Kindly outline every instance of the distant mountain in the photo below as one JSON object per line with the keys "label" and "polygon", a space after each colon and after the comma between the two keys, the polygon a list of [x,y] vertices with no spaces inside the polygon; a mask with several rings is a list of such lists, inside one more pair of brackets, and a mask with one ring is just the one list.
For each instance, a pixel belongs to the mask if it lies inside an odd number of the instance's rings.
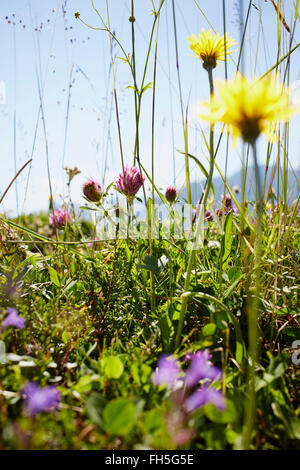
{"label": "distant mountain", "polygon": [[[300,169],[296,169],[294,173],[290,170],[289,172],[287,192],[288,196],[288,202],[293,201],[299,197],[300,179]],[[251,200],[255,199],[255,172],[254,167],[248,167],[246,189],[246,199]],[[191,183],[192,200],[194,204],[200,199],[205,180],[201,180],[199,183],[195,182]],[[221,177],[214,177],[213,182],[215,194],[215,200],[220,202],[224,191],[224,183]],[[231,176],[227,178],[227,183],[232,191],[235,186],[241,189],[242,177],[242,169]],[[277,195],[277,187],[279,184],[279,194],[282,190],[282,170],[280,173],[278,182],[278,172],[276,171],[271,185],[276,195]],[[272,175],[272,169],[270,168],[267,176],[266,189],[269,189]],[[265,166],[259,166],[259,173],[262,184],[264,180]],[[187,200],[187,191],[185,186],[181,194],[183,200]],[[235,194],[238,200],[241,200],[241,193]]]}

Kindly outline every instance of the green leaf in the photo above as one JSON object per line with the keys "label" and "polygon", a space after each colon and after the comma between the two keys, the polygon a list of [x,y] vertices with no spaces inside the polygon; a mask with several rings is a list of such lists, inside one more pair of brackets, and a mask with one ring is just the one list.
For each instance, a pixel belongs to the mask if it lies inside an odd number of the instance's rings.
{"label": "green leaf", "polygon": [[231,400],[227,399],[226,402],[226,409],[222,412],[217,409],[214,404],[209,404],[205,406],[205,413],[208,418],[212,421],[216,423],[233,423],[237,418],[236,408],[234,404]]}
{"label": "green leaf", "polygon": [[229,296],[236,286],[241,280],[243,278],[243,274],[240,268],[235,267],[231,267],[228,272],[228,278],[230,283],[231,281],[231,284],[227,290],[225,292],[223,298],[224,299]]}
{"label": "green leaf", "polygon": [[206,426],[204,432],[203,431],[203,436],[205,440],[205,444],[206,448],[213,450],[222,450],[227,447],[226,446],[225,435],[223,427],[220,425],[213,424],[215,425]]}
{"label": "green leaf", "polygon": [[297,418],[296,417],[292,417],[290,421],[290,423],[294,437],[299,440],[300,440],[300,420]]}
{"label": "green leaf", "polygon": [[164,428],[164,420],[162,415],[162,411],[158,409],[152,409],[145,414],[144,424],[145,428],[145,431],[150,434],[152,434]]}
{"label": "green leaf", "polygon": [[150,82],[144,86],[141,92],[142,95],[147,89],[148,89],[152,87],[152,82]]}
{"label": "green leaf", "polygon": [[244,347],[242,343],[238,341],[236,343],[236,359],[239,364],[241,364],[243,358],[244,352]]}
{"label": "green leaf", "polygon": [[232,283],[241,278],[243,274],[240,268],[234,266],[230,268],[228,272],[228,276],[230,283]]}
{"label": "green leaf", "polygon": [[63,343],[67,345],[69,343],[70,337],[70,333],[66,331],[65,330],[62,334],[62,341],[65,342]]}
{"label": "green leaf", "polygon": [[231,212],[227,214],[225,221],[224,228],[223,249],[223,251],[222,264],[224,270],[229,262],[231,250],[232,242],[232,221],[233,213],[231,210]]}
{"label": "green leaf", "polygon": [[239,364],[241,362],[242,358],[245,354],[246,350],[240,326],[234,314],[218,299],[208,294],[204,293],[199,293],[195,294],[191,294],[191,296],[208,300],[216,304],[220,307],[226,312],[229,319],[233,324],[235,329],[236,339],[236,358]]}
{"label": "green leaf", "polygon": [[139,385],[147,384],[149,383],[149,379],[152,372],[152,371],[151,367],[145,364],[138,362],[134,362],[131,367],[131,371],[134,381]]}
{"label": "green leaf", "polygon": [[129,63],[130,61],[129,62],[128,58],[118,57],[116,58],[125,62],[125,63]]}
{"label": "green leaf", "polygon": [[48,268],[50,276],[51,279],[54,284],[58,287],[60,287],[61,284],[60,283],[59,275],[55,269],[53,267],[49,266]]}
{"label": "green leaf", "polygon": [[[292,439],[296,438],[294,431],[294,425],[291,425],[289,409],[288,411],[285,406],[281,406],[279,403],[275,402],[274,401],[271,405],[274,415],[283,422],[285,429],[286,434]],[[296,431],[297,433],[297,429],[296,427]]]}
{"label": "green leaf", "polygon": [[135,424],[136,416],[136,410],[134,404],[130,402],[125,398],[119,398],[111,401],[105,408],[103,414],[103,418],[104,426],[108,433],[114,436],[125,436],[131,431]]}
{"label": "green leaf", "polygon": [[111,183],[110,183],[108,187],[106,189],[103,195],[103,197],[106,197],[107,196],[110,189],[114,184],[114,182],[113,182]]}
{"label": "green leaf", "polygon": [[163,314],[159,320],[159,326],[161,334],[163,345],[164,351],[166,352],[170,352],[171,348],[172,339],[174,335],[174,328],[171,320],[167,312]]}
{"label": "green leaf", "polygon": [[[208,173],[207,171],[200,161],[193,155],[189,153],[187,153],[188,157],[193,159],[196,162],[199,167],[201,171],[204,175],[207,180],[208,177]],[[180,154],[185,156],[186,154],[185,152],[181,151],[179,151]]]}
{"label": "green leaf", "polygon": [[101,417],[101,413],[104,406],[104,398],[99,394],[95,392],[94,392],[87,398],[86,402],[86,406],[87,414],[91,421],[101,427],[103,426],[103,422]]}
{"label": "green leaf", "polygon": [[124,367],[122,361],[116,356],[111,356],[103,359],[104,371],[105,376],[108,378],[118,379],[122,374],[124,370]]}
{"label": "green leaf", "polygon": [[225,311],[219,310],[217,310],[214,315],[214,319],[218,328],[221,330],[222,330],[227,327],[226,326],[228,320],[228,316]]}
{"label": "green leaf", "polygon": [[125,251],[127,258],[129,264],[131,261],[131,256],[132,258],[131,252],[129,248],[127,243],[124,244]]}
{"label": "green leaf", "polygon": [[209,323],[203,327],[202,330],[202,334],[205,336],[210,336],[214,334],[216,330],[217,327],[216,324],[212,323]]}
{"label": "green leaf", "polygon": [[140,94],[139,90],[135,87],[130,85],[131,86],[127,86],[126,89],[131,89],[135,91],[136,93],[137,91],[138,96]]}
{"label": "green leaf", "polygon": [[137,265],[137,268],[144,269],[154,272],[157,274],[159,274],[160,270],[158,264],[158,262],[155,256],[151,255],[146,255],[143,261],[144,264],[140,265]]}
{"label": "green leaf", "polygon": [[81,394],[82,393],[88,392],[91,390],[92,384],[92,379],[90,375],[84,375],[86,376],[82,376],[79,381],[75,386],[74,388],[77,392]]}

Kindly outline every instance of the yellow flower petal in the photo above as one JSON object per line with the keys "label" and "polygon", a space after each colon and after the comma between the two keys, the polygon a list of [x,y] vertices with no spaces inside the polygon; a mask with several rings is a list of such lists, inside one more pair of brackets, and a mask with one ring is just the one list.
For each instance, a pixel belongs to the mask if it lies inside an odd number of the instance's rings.
{"label": "yellow flower petal", "polygon": [[248,80],[240,75],[231,81],[217,83],[216,92],[211,102],[206,104],[207,112],[201,115],[201,118],[213,122],[222,122],[228,125],[235,139],[240,135],[245,142],[254,142],[262,132],[270,142],[276,139],[275,133],[276,123],[288,121],[291,116],[297,112],[298,108],[290,103],[291,88],[284,89],[276,82],[276,77],[271,75],[261,80]]}
{"label": "yellow flower petal", "polygon": [[217,61],[225,61],[225,49],[226,51],[226,55],[232,53],[231,47],[236,43],[231,37],[227,38],[227,33],[221,37],[218,32],[214,37],[210,29],[207,33],[203,28],[200,34],[198,39],[193,33],[188,39],[190,43],[190,47],[199,59],[200,58],[203,62],[203,67],[207,69],[208,68],[215,68],[217,64]]}

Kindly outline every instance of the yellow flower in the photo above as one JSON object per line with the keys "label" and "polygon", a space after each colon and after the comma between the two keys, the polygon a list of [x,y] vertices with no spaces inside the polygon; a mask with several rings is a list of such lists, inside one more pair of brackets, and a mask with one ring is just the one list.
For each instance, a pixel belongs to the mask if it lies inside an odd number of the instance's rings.
{"label": "yellow flower", "polygon": [[235,141],[240,135],[246,143],[254,143],[258,137],[262,132],[270,142],[276,140],[275,132],[276,124],[278,121],[284,122],[288,121],[291,116],[297,112],[298,108],[290,103],[291,88],[282,89],[282,85],[278,84],[274,75],[270,75],[263,79],[259,80],[249,80],[240,75],[231,81],[217,83],[215,95],[210,103],[204,103],[203,106],[209,111],[205,114],[200,114],[199,117],[212,122],[222,122],[228,125]]}
{"label": "yellow flower", "polygon": [[234,52],[229,50],[235,43],[235,41],[231,37],[227,38],[227,33],[221,37],[218,32],[214,37],[210,29],[207,33],[203,28],[200,34],[198,39],[194,34],[190,37],[187,37],[190,43],[190,47],[199,59],[200,58],[203,62],[204,69],[215,68],[218,60],[223,61],[225,60],[225,43],[226,45],[226,55]]}

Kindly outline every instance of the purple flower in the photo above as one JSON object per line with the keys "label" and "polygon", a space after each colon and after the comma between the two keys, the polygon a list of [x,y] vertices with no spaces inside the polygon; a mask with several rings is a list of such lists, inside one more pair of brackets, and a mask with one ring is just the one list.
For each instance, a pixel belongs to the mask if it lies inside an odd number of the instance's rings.
{"label": "purple flower", "polygon": [[186,399],[185,404],[185,409],[188,413],[192,412],[201,407],[209,403],[214,404],[220,411],[224,411],[226,407],[224,396],[223,397],[222,392],[205,384],[203,387],[197,390]]}
{"label": "purple flower", "polygon": [[188,352],[185,356],[185,360],[191,360],[193,359],[195,355],[203,357],[206,361],[209,361],[212,357],[211,353],[210,353],[209,349],[205,349],[204,351],[190,352]]}
{"label": "purple flower", "polygon": [[132,200],[140,188],[143,184],[144,178],[136,167],[132,167],[126,166],[125,170],[119,176],[116,182],[116,186],[119,191],[131,200]]}
{"label": "purple flower", "polygon": [[5,328],[12,326],[18,329],[21,329],[25,327],[26,322],[25,318],[20,317],[18,314],[17,310],[14,308],[8,308],[7,311],[7,315],[3,322],[2,323],[2,327]]}
{"label": "purple flower", "polygon": [[217,214],[219,218],[221,218],[223,214],[222,208],[221,210],[220,208],[216,210],[216,216]]}
{"label": "purple flower", "polygon": [[[230,212],[231,212],[232,210],[233,214],[237,214],[237,210],[236,207],[233,206],[231,197],[228,195],[222,197],[222,205],[224,208],[224,214],[226,215]],[[221,208],[220,210],[220,214],[218,214],[219,216],[223,216]]]}
{"label": "purple flower", "polygon": [[66,225],[66,221],[70,223],[71,223],[72,219],[71,213],[66,211],[65,209],[58,209],[54,211],[54,214],[50,212],[49,219],[49,224],[51,227],[59,229],[64,227]]}
{"label": "purple flower", "polygon": [[83,188],[83,193],[86,198],[93,202],[99,202],[102,198],[103,195],[101,187],[99,183],[95,180],[91,178],[86,182],[83,185],[82,190]]}
{"label": "purple flower", "polygon": [[213,221],[213,215],[211,211],[210,210],[206,210],[205,215],[205,220],[209,221]]}
{"label": "purple flower", "polygon": [[177,191],[175,187],[174,186],[170,186],[168,187],[167,187],[165,192],[165,196],[168,202],[172,205],[176,199],[177,195]]}
{"label": "purple flower", "polygon": [[170,356],[164,355],[158,361],[158,367],[154,374],[153,381],[156,385],[166,385],[172,388],[175,384],[181,371],[178,365],[177,361]]}
{"label": "purple flower", "polygon": [[33,416],[39,413],[56,409],[60,401],[61,397],[60,393],[55,386],[49,386],[44,388],[40,388],[35,382],[31,381],[24,387],[23,392],[25,396],[25,404],[27,411],[30,416]]}
{"label": "purple flower", "polygon": [[186,372],[185,377],[185,383],[186,387],[192,387],[198,383],[202,379],[206,378],[212,381],[216,380],[217,378],[221,379],[222,375],[222,371],[218,368],[212,365],[212,363],[208,360],[212,357],[207,349],[204,351],[198,351],[192,355],[191,360],[190,366]]}
{"label": "purple flower", "polygon": [[225,208],[225,212],[229,212],[232,208],[232,200],[230,196],[229,195],[225,195],[225,198],[223,195],[222,202],[224,204]]}

